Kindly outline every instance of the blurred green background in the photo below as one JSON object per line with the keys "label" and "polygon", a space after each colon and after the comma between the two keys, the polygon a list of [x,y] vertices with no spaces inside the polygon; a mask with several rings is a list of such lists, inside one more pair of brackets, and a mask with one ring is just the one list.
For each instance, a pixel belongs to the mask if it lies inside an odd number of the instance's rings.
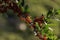
{"label": "blurred green background", "polygon": [[[34,34],[29,27],[25,25],[26,27],[21,28],[20,30],[18,30],[20,26],[20,23],[23,23],[24,26],[24,23],[23,22],[21,22],[21,20],[19,20],[19,18],[13,13],[13,10],[10,10],[5,13],[5,14],[0,14],[0,40],[39,40],[39,38],[34,35]],[[47,6],[49,6],[54,8],[57,9],[57,10],[60,9],[60,0],[25,0],[25,3],[29,5],[29,9],[30,9],[30,14],[32,17],[35,17],[35,16],[40,16],[41,14],[44,14],[46,16],[47,13],[48,11]],[[55,19],[49,19],[49,22],[52,23],[50,24],[50,27],[52,27],[54,29],[54,32],[60,40],[60,21],[57,21]],[[12,13],[12,15],[13,17],[9,18],[7,16],[6,14],[8,14],[11,15],[10,13]],[[60,19],[60,15],[57,15],[56,18]],[[21,30],[21,29],[24,29],[24,30]],[[18,28],[16,29],[16,28]],[[24,29],[25,28],[25,29]]]}

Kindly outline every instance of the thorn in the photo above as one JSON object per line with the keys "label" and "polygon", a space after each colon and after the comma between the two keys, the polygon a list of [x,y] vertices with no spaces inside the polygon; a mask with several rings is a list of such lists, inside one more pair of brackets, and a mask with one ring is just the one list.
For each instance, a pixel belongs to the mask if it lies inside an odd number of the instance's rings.
{"label": "thorn", "polygon": [[50,30],[53,31],[53,29],[49,27]]}
{"label": "thorn", "polygon": [[34,30],[35,37],[37,34]]}
{"label": "thorn", "polygon": [[18,0],[16,0],[16,3],[18,3]]}
{"label": "thorn", "polygon": [[47,25],[47,23],[45,21],[44,23]]}
{"label": "thorn", "polygon": [[56,21],[60,21],[59,19],[55,19]]}

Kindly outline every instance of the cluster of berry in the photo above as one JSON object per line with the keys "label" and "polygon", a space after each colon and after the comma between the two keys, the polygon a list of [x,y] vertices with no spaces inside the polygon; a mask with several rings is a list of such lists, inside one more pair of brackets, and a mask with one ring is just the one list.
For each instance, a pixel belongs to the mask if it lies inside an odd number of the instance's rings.
{"label": "cluster of berry", "polygon": [[21,8],[19,7],[18,7],[17,3],[14,2],[10,0],[3,0],[1,1],[0,2],[0,12],[4,13],[5,12],[9,9],[11,9],[15,12],[16,12],[20,13],[18,14],[19,16],[22,12]]}

